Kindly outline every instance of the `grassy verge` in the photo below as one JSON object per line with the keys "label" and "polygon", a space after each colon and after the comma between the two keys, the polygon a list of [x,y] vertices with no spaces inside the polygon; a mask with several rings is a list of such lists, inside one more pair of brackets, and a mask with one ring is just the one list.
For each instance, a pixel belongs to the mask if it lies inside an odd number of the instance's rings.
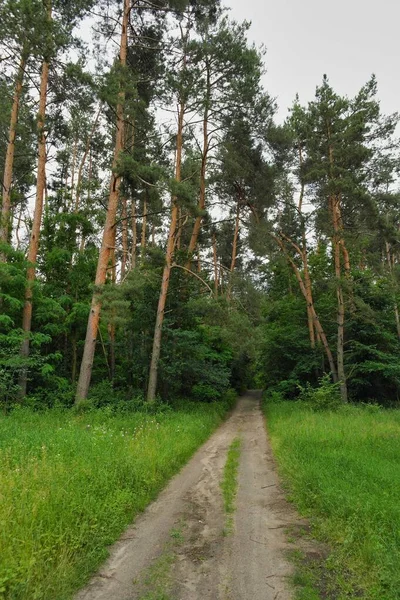
{"label": "grassy verge", "polygon": [[183,525],[181,527],[175,528],[170,531],[170,539],[165,546],[162,553],[149,568],[145,575],[144,586],[147,590],[140,595],[140,600],[171,600],[171,589],[172,579],[171,574],[172,568],[176,560],[176,552],[184,540],[182,529]]}
{"label": "grassy verge", "polygon": [[57,411],[38,414],[23,409],[0,419],[0,598],[16,600],[62,600],[70,598],[107,555],[106,547],[114,541],[138,512],[143,510],[170,478],[186,461],[222,420],[227,406],[220,404],[206,404],[152,416],[138,413],[113,416],[105,411],[95,411],[80,415]]}
{"label": "grassy verge", "polygon": [[226,515],[226,522],[224,531],[225,535],[229,534],[232,530],[233,522],[233,514],[235,510],[235,502],[238,484],[238,470],[239,466],[241,442],[240,438],[236,438],[230,446],[227,455],[227,460],[224,469],[221,485],[224,503],[224,508]]}
{"label": "grassy verge", "polygon": [[335,413],[314,413],[304,408],[298,403],[283,402],[267,404],[265,408],[268,418],[268,426],[274,451],[293,500],[302,514],[310,519],[313,533],[318,539],[328,542],[332,551],[325,565],[328,576],[328,587],[335,590],[334,598],[360,598],[371,600],[399,600],[400,593],[400,411],[369,410],[365,408],[348,407]]}

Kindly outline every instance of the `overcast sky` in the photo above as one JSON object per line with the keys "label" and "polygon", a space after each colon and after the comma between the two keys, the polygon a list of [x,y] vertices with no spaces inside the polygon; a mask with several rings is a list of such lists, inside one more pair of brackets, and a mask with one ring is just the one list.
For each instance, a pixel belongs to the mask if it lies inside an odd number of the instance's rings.
{"label": "overcast sky", "polygon": [[300,100],[304,103],[313,98],[316,86],[321,82],[323,74],[327,74],[333,88],[341,94],[354,95],[373,73],[377,76],[379,96],[383,113],[400,112],[400,4],[398,0],[336,0],[330,3],[317,0],[225,0],[225,4],[231,7],[231,16],[237,20],[252,20],[251,41],[267,46],[265,88],[276,99],[279,107],[278,118],[283,120],[297,92],[300,96]]}

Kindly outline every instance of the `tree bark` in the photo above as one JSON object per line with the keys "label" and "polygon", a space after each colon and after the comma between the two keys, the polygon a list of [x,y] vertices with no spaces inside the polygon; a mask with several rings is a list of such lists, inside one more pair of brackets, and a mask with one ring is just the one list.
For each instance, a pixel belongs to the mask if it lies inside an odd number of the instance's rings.
{"label": "tree bark", "polygon": [[218,264],[217,245],[216,234],[214,230],[212,237],[213,254],[214,274],[214,297],[217,298],[218,296],[218,285],[219,283]]}
{"label": "tree bark", "polygon": [[200,273],[201,271],[201,263],[200,250],[198,244],[197,247],[197,272]]}
{"label": "tree bark", "polygon": [[[117,171],[120,154],[123,150],[124,136],[124,116],[125,88],[121,83],[116,111],[117,116],[116,131],[116,136],[108,205],[102,241],[97,267],[95,282],[95,291],[93,296],[89,315],[84,349],[76,395],[76,404],[87,398],[91,377],[100,317],[101,305],[100,288],[105,284],[111,252],[115,245],[115,223],[118,203],[121,178]],[[131,0],[124,0],[124,5],[119,60],[121,67],[126,67],[129,17],[131,5]]]}
{"label": "tree bark", "polygon": [[[386,253],[388,269],[392,280],[393,285],[395,285],[395,279],[393,275],[394,259],[394,255],[392,256],[390,245],[386,240],[385,244],[386,248]],[[396,326],[397,334],[400,340],[400,318],[398,305],[396,300],[395,293],[394,296],[394,310]]]}
{"label": "tree bark", "polygon": [[[0,220],[0,242],[7,243],[9,239],[11,226],[10,220],[11,210],[11,194],[16,136],[20,102],[23,86],[23,81],[27,57],[27,52],[25,48],[22,51],[16,81],[11,113],[9,133],[4,170],[3,184],[2,205]],[[5,262],[6,260],[4,253],[0,253],[0,262]]]}
{"label": "tree bark", "polygon": [[[209,147],[208,125],[210,105],[211,91],[211,83],[210,66],[207,60],[206,62],[207,76],[207,84],[203,123],[203,140],[202,159],[200,175],[200,187],[198,207],[199,214],[204,211],[206,204],[206,179],[207,163]],[[201,213],[196,217],[188,249],[189,259],[186,265],[187,269],[191,267],[192,257],[196,247],[203,217]]]}
{"label": "tree bark", "polygon": [[101,106],[100,106],[95,118],[95,120],[86,141],[85,149],[79,166],[77,180],[76,188],[75,203],[74,212],[78,213],[80,205],[81,192],[82,184],[83,171],[91,146],[91,142],[97,126],[101,110]]}
{"label": "tree bark", "polygon": [[141,237],[141,260],[143,261],[145,253],[146,243],[146,239],[147,217],[147,191],[146,193],[143,204],[142,226]]}
{"label": "tree bark", "polygon": [[[348,399],[347,384],[344,365],[344,336],[345,314],[345,307],[342,280],[341,253],[343,255],[344,265],[346,276],[350,279],[350,261],[343,235],[343,225],[340,202],[341,202],[340,194],[332,194],[329,199],[329,206],[333,227],[333,234],[332,243],[334,259],[336,283],[337,307],[337,372],[340,385],[341,398],[343,403],[347,403]],[[330,180],[335,181],[334,165],[335,163],[333,147],[331,143],[331,130],[330,123],[327,121],[327,131],[329,146]]]}
{"label": "tree bark", "polygon": [[125,276],[126,272],[126,267],[128,256],[128,231],[127,208],[127,201],[126,196],[123,196],[121,201],[122,209],[122,218],[121,222],[122,236],[122,247],[121,270],[121,280],[123,280]]}
{"label": "tree bark", "polygon": [[302,256],[303,264],[304,277],[305,287],[307,294],[308,301],[307,302],[307,313],[310,343],[312,349],[316,348],[315,347],[315,332],[314,321],[311,306],[313,304],[312,295],[312,288],[310,275],[308,266],[308,262],[307,249],[303,241],[303,252]]}
{"label": "tree bark", "polygon": [[131,207],[132,215],[131,220],[132,218],[132,241],[131,264],[131,268],[134,269],[136,268],[136,262],[137,240],[137,234],[136,211],[136,202],[132,199]]}
{"label": "tree bark", "polygon": [[240,224],[240,199],[238,199],[237,204],[235,227],[233,241],[232,253],[231,260],[230,271],[232,274],[234,270],[236,265],[237,255],[237,249],[239,232]]}
{"label": "tree bark", "polygon": [[348,403],[347,386],[344,365],[344,336],[345,310],[344,297],[342,284],[341,257],[341,246],[340,225],[338,217],[337,204],[338,200],[337,197],[330,197],[330,204],[334,233],[332,243],[333,248],[336,282],[337,306],[337,323],[338,327],[337,338],[337,372],[340,385],[341,398],[343,403]]}
{"label": "tree bark", "polygon": [[[313,304],[311,279],[308,264],[307,240],[305,220],[302,213],[305,188],[304,181],[301,179],[301,187],[298,206],[298,211],[301,219],[302,229],[302,251],[300,254],[302,259],[303,265],[305,288],[308,296],[307,303],[307,314],[310,343],[312,349],[315,349],[315,332],[314,321],[311,306]],[[304,164],[301,144],[300,142],[298,147],[299,151],[299,156],[300,174],[303,164]]]}
{"label": "tree bark", "polygon": [[320,339],[328,360],[329,366],[334,383],[338,383],[338,375],[334,359],[325,333],[316,311],[312,295],[312,290],[307,290],[297,265],[287,252],[284,243],[278,237],[272,236],[273,238],[282,249],[289,263],[292,267],[302,293],[310,310],[312,316],[315,329]]}
{"label": "tree bark", "polygon": [[[43,204],[46,181],[46,140],[44,128],[45,124],[46,109],[49,69],[49,62],[44,60],[42,66],[40,89],[39,107],[39,111],[37,123],[38,137],[38,163],[36,193],[34,215],[30,239],[27,259],[29,264],[27,271],[27,279],[25,291],[25,298],[22,318],[23,340],[20,352],[20,356],[24,359],[28,358],[30,350],[30,337],[32,321],[32,303],[33,289],[36,273],[36,263],[39,246],[40,232],[43,209]],[[27,369],[24,367],[20,374],[19,381],[21,399],[26,395],[27,383]],[[51,11],[49,17],[51,20]]]}
{"label": "tree bark", "polygon": [[[158,368],[161,349],[162,328],[164,319],[166,301],[168,293],[169,284],[175,246],[175,239],[177,228],[179,210],[176,195],[171,198],[171,219],[168,238],[166,256],[158,305],[154,335],[153,341],[152,356],[150,365],[147,401],[152,402],[155,400],[157,388]],[[177,141],[175,176],[177,182],[181,182],[181,171],[184,121],[185,108],[183,99],[179,106]]]}

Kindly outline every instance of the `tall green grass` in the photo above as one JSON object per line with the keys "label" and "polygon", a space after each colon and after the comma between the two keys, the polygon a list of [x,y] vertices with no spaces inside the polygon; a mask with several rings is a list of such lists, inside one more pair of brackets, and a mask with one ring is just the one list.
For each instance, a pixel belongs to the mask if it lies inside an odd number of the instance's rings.
{"label": "tall green grass", "polygon": [[55,410],[43,413],[20,410],[0,420],[0,598],[16,600],[63,600],[72,597],[74,591],[83,584],[107,554],[106,547],[114,541],[137,513],[141,511],[221,421],[226,408],[221,404],[209,404],[152,416],[138,413],[115,416],[104,411],[95,411],[80,415]]}
{"label": "tall green grass", "polygon": [[224,504],[224,508],[226,515],[226,521],[224,530],[225,536],[232,532],[233,526],[233,514],[236,508],[235,503],[238,487],[238,474],[240,461],[241,447],[241,438],[235,438],[228,449],[227,458],[224,468],[221,486]]}
{"label": "tall green grass", "polygon": [[335,598],[362,598],[370,600],[394,600],[400,598],[400,411],[349,407],[334,413],[314,413],[302,407],[299,402],[266,403],[266,411],[272,444],[281,472],[289,488],[293,500],[303,514],[310,518],[316,537],[330,544],[332,552],[327,562],[328,578],[336,592]]}

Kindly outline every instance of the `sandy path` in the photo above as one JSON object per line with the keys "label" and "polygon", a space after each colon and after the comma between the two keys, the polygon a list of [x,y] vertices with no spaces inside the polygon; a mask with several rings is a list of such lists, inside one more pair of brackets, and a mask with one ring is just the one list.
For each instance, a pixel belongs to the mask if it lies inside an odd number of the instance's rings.
{"label": "sandy path", "polygon": [[[172,600],[289,600],[293,597],[287,580],[293,570],[283,554],[288,547],[285,538],[285,528],[298,523],[298,519],[286,502],[280,488],[267,438],[257,392],[251,392],[241,398],[231,416],[203,446],[160,495],[125,533],[111,549],[110,557],[101,570],[77,596],[75,600],[138,600],[143,597],[144,589],[140,583],[149,567],[165,550],[172,528],[182,529],[183,540],[174,550],[174,559],[168,577],[168,597]],[[233,532],[227,536],[223,535],[225,521],[220,488],[220,483],[228,449],[235,437],[241,437],[242,441],[239,474],[239,483]]]}

